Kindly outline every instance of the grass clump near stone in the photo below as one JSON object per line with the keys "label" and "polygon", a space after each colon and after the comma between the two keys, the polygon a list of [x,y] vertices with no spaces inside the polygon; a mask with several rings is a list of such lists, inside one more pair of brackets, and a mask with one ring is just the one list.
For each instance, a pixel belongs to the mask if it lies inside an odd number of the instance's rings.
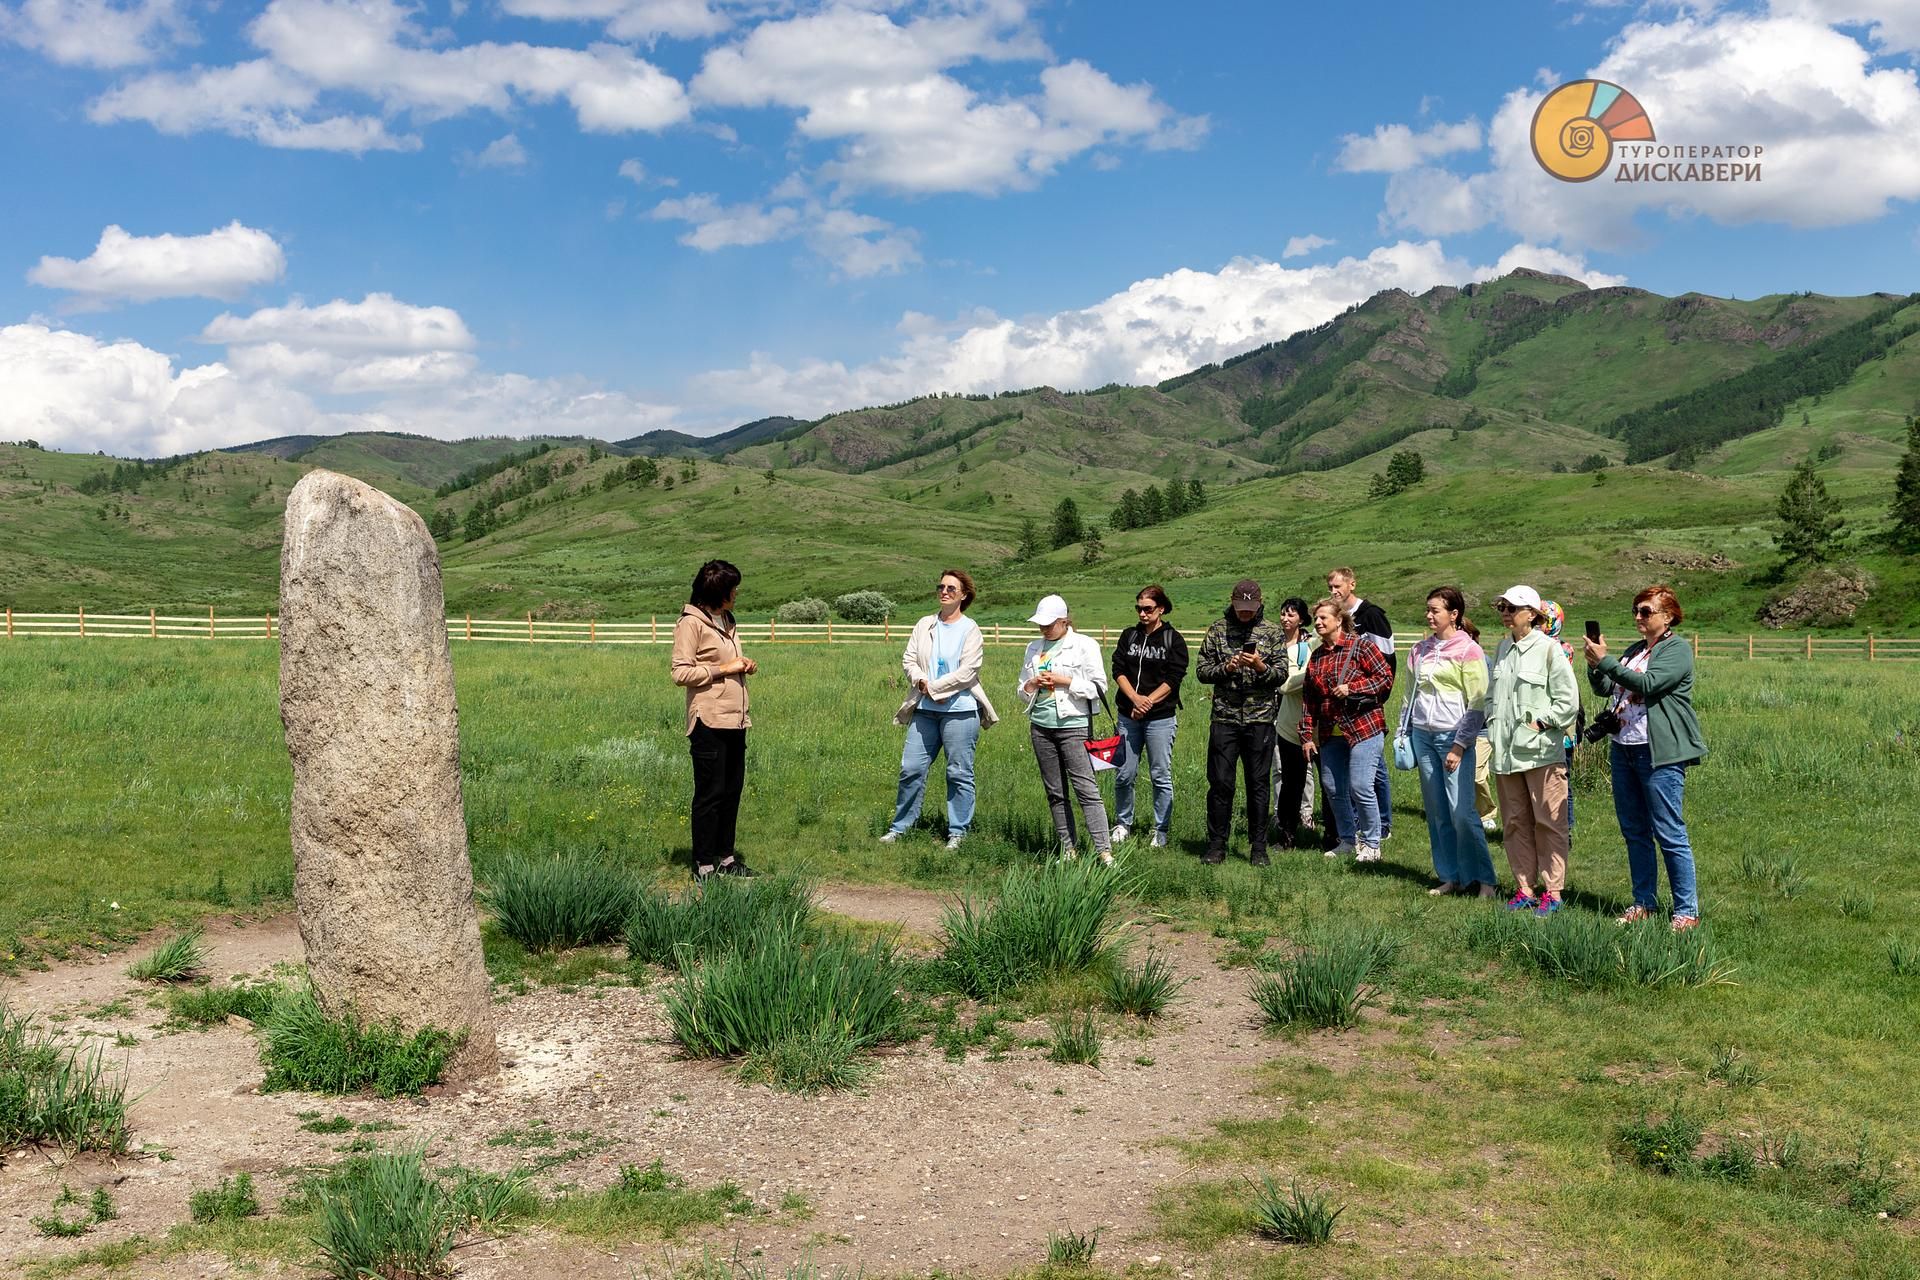
{"label": "grass clump near stone", "polygon": [[517,854],[502,859],[489,873],[478,896],[502,932],[535,953],[592,945],[616,940],[634,907],[638,886],[630,874],[605,859],[574,854],[546,857]]}
{"label": "grass clump near stone", "polygon": [[1471,916],[1464,935],[1468,946],[1477,951],[1516,961],[1548,977],[1582,988],[1648,988],[1697,987],[1730,983],[1736,970],[1720,954],[1707,927],[1676,935],[1654,920],[1643,926],[1621,926],[1604,917],[1586,912],[1568,910],[1542,922],[1525,913],[1487,913]]}
{"label": "grass clump near stone", "polygon": [[675,1039],[694,1057],[743,1057],[777,1087],[799,1089],[841,1084],[854,1053],[907,1037],[911,1026],[910,1012],[899,991],[902,968],[891,946],[882,940],[864,944],[837,935],[810,942],[790,931],[777,931],[686,971],[664,1000]]}
{"label": "grass clump near stone", "polygon": [[353,1015],[338,1017],[325,1013],[311,989],[302,988],[286,994],[266,1015],[262,1023],[263,1038],[262,1059],[267,1071],[261,1087],[263,1093],[288,1089],[341,1094],[369,1090],[383,1097],[416,1094],[439,1080],[447,1060],[459,1040],[452,1034],[431,1026],[409,1033],[396,1026],[366,1025]]}
{"label": "grass clump near stone", "polygon": [[629,956],[634,960],[683,970],[776,936],[809,942],[820,934],[812,885],[805,879],[791,874],[751,878],[715,877],[677,896],[653,888],[638,892],[625,928]]}
{"label": "grass clump near stone", "polygon": [[202,940],[202,930],[195,928],[172,938],[129,966],[127,975],[140,981],[178,982],[187,981],[203,971],[209,952]]}
{"label": "grass clump near stone", "polygon": [[1285,1243],[1316,1246],[1328,1243],[1345,1206],[1332,1203],[1326,1192],[1307,1194],[1294,1181],[1283,1191],[1271,1176],[1263,1173],[1259,1184],[1254,1186],[1252,1211],[1256,1229],[1262,1236]]}
{"label": "grass clump near stone", "polygon": [[55,1143],[67,1152],[90,1151],[119,1154],[127,1152],[129,1135],[124,1078],[108,1067],[103,1050],[63,1046],[33,1027],[31,1018],[0,1007],[0,1145],[10,1149],[33,1143]]}
{"label": "grass clump near stone", "polygon": [[1116,962],[1100,975],[1099,985],[1103,1001],[1111,1011],[1149,1020],[1161,1015],[1190,980],[1176,977],[1172,962],[1150,949],[1138,966]]}
{"label": "grass clump near stone", "polygon": [[167,1000],[168,1022],[176,1025],[205,1028],[224,1023],[228,1018],[237,1016],[251,1022],[259,1023],[284,994],[284,989],[275,983],[213,985],[179,988],[169,992]]}
{"label": "grass clump near stone", "polygon": [[1369,981],[1391,967],[1400,947],[1399,941],[1381,929],[1366,927],[1336,933],[1280,962],[1276,972],[1256,980],[1250,994],[1269,1024],[1284,1027],[1302,1026],[1327,1029],[1351,1028],[1375,990]]}
{"label": "grass clump near stone", "polygon": [[984,904],[969,894],[945,911],[942,926],[945,943],[935,972],[946,987],[976,999],[992,999],[1046,976],[1084,972],[1108,957],[1114,928],[1112,917],[1116,900],[1127,885],[1124,873],[1088,858],[1007,872],[993,901]]}
{"label": "grass clump near stone", "polygon": [[259,1215],[262,1211],[255,1194],[251,1173],[242,1172],[231,1178],[222,1177],[215,1187],[196,1190],[189,1196],[189,1212],[194,1223],[230,1222]]}

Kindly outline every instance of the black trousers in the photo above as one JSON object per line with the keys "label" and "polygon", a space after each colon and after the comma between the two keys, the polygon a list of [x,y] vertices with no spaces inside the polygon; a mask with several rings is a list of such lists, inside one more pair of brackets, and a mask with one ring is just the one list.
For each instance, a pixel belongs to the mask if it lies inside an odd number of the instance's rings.
{"label": "black trousers", "polygon": [[1209,851],[1224,852],[1231,829],[1237,767],[1244,771],[1246,786],[1246,811],[1251,854],[1263,854],[1267,851],[1268,826],[1271,803],[1271,781],[1276,733],[1273,723],[1231,724],[1215,719],[1210,726],[1207,762],[1208,784],[1207,807]]}
{"label": "black trousers", "polygon": [[744,785],[746,729],[713,729],[697,719],[688,739],[694,779],[690,818],[693,866],[710,866],[738,852],[735,846],[738,809]]}
{"label": "black trousers", "polygon": [[1295,847],[1300,820],[1300,807],[1306,784],[1308,763],[1301,745],[1276,734],[1276,745],[1279,757],[1280,773],[1279,793],[1275,811],[1278,842],[1287,847]]}

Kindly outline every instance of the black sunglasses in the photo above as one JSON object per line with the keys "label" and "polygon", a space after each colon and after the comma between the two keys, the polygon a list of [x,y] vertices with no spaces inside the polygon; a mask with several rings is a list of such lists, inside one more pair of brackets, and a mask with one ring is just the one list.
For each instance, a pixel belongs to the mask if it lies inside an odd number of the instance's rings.
{"label": "black sunglasses", "polygon": [[938,593],[962,593],[964,589],[960,586],[943,583],[937,584],[936,589]]}
{"label": "black sunglasses", "polygon": [[1148,613],[1157,611],[1160,606],[1156,603],[1148,604],[1136,604],[1136,612],[1143,613]]}
{"label": "black sunglasses", "polygon": [[1647,618],[1652,616],[1658,611],[1653,608],[1648,606],[1639,606],[1634,609],[1634,616],[1637,618]]}

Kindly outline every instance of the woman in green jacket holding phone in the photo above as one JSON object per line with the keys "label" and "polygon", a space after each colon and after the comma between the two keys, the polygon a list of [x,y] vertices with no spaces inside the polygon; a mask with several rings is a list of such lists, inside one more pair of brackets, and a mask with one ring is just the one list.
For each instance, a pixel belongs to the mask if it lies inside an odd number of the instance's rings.
{"label": "woman in green jacket holding phone", "polygon": [[1659,911],[1656,848],[1664,861],[1672,894],[1672,931],[1681,932],[1699,925],[1699,912],[1693,858],[1682,809],[1686,769],[1705,758],[1707,750],[1691,700],[1693,657],[1692,648],[1672,630],[1683,617],[1679,600],[1667,585],[1652,585],[1634,599],[1635,626],[1642,638],[1618,657],[1610,655],[1604,637],[1585,640],[1585,656],[1591,688],[1609,700],[1594,725],[1611,729],[1611,772],[1617,819],[1627,846],[1634,903],[1619,919],[1624,925],[1656,917]]}

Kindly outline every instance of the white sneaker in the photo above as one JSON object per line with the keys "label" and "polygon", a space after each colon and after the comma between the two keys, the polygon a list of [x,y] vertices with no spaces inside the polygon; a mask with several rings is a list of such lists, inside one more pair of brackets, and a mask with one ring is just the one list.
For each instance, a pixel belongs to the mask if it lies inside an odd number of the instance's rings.
{"label": "white sneaker", "polygon": [[1115,861],[1112,851],[1103,851],[1098,854],[1098,860],[1101,866],[1108,867],[1113,866]]}
{"label": "white sneaker", "polygon": [[890,830],[880,837],[880,843],[887,844],[892,844],[897,842],[900,837],[900,833]]}
{"label": "white sneaker", "polygon": [[1355,847],[1352,841],[1342,841],[1332,849],[1325,852],[1325,858],[1336,859],[1355,853]]}
{"label": "white sneaker", "polygon": [[964,838],[963,834],[956,833],[950,835],[945,845],[946,851],[954,851],[959,849]]}
{"label": "white sneaker", "polygon": [[1060,858],[1064,861],[1070,861],[1077,858],[1077,849],[1072,843],[1063,844]]}
{"label": "white sneaker", "polygon": [[1125,842],[1132,833],[1130,827],[1124,823],[1116,826],[1111,833],[1111,842],[1117,844]]}
{"label": "white sneaker", "polygon": [[1380,849],[1376,846],[1363,845],[1358,846],[1354,856],[1357,863],[1371,863],[1381,861],[1382,857]]}
{"label": "white sneaker", "polygon": [[1155,831],[1151,838],[1151,847],[1156,848],[1164,848],[1169,846],[1169,838],[1166,832]]}
{"label": "white sneaker", "polygon": [[1490,816],[1482,818],[1481,823],[1484,831],[1489,834],[1497,834],[1500,829],[1500,824],[1495,818]]}

